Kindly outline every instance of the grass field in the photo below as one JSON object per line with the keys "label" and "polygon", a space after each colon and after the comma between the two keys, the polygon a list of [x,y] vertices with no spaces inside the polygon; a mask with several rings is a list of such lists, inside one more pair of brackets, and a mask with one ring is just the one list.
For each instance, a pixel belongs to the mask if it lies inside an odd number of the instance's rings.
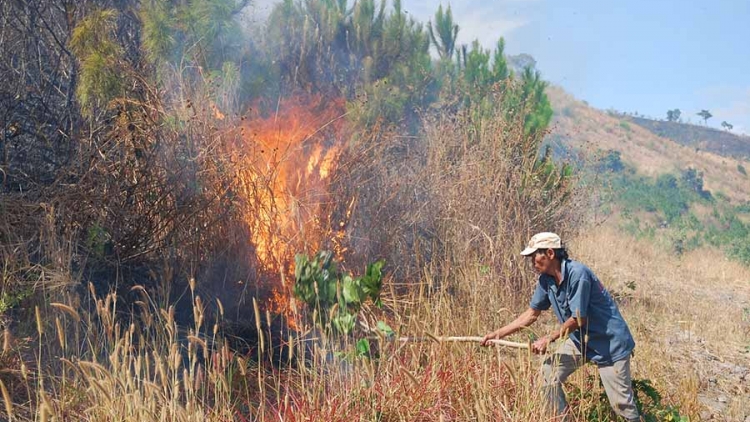
{"label": "grass field", "polygon": [[[86,317],[77,304],[52,304],[39,308],[35,330],[42,340],[18,338],[6,330],[2,360],[18,365],[2,374],[5,411],[10,420],[217,420],[314,421],[549,420],[543,415],[537,377],[540,357],[512,349],[480,347],[472,344],[400,343],[381,340],[378,359],[357,358],[336,352],[352,350],[352,345],[325,340],[317,333],[290,340],[297,353],[286,357],[286,362],[271,364],[275,357],[262,353],[269,338],[261,338],[261,346],[248,355],[238,355],[222,340],[219,325],[202,311],[206,304],[195,296],[195,320],[200,323],[188,330],[175,326],[173,313],[149,302],[144,291],[137,325],[123,326],[115,322],[113,297],[99,298],[95,315]],[[743,421],[750,416],[746,403],[750,392],[750,297],[746,285],[750,270],[710,251],[697,251],[678,257],[623,235],[606,225],[588,230],[571,242],[572,256],[589,264],[617,298],[638,344],[633,364],[634,379],[648,379],[663,396],[662,410],[672,406],[691,421],[709,419]],[[512,300],[499,282],[483,275],[480,268],[456,268],[459,290],[397,298],[387,293],[384,313],[367,319],[384,318],[403,335],[482,335],[512,319],[526,304],[529,291]],[[594,367],[586,366],[573,377],[568,390],[575,421],[608,420],[601,416],[592,419],[600,391]],[[555,327],[552,316],[547,315],[531,330],[540,334]],[[257,312],[261,332],[269,317],[258,307]],[[526,333],[516,335],[514,340],[527,341]]]}

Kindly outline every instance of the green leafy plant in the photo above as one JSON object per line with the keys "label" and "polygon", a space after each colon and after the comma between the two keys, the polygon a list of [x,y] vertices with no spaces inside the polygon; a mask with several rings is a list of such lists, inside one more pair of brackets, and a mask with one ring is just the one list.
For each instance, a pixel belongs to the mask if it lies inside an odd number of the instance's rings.
{"label": "green leafy plant", "polygon": [[105,228],[98,224],[94,224],[88,228],[85,243],[86,246],[94,256],[100,259],[104,258],[110,242],[110,237]]}
{"label": "green leafy plant", "polygon": [[[662,396],[649,379],[633,379],[632,383],[636,405],[644,421],[649,422],[689,422],[688,416],[681,415],[677,407],[662,403]],[[607,396],[599,378],[591,374],[586,381],[586,386],[582,388],[575,388],[572,397],[577,397],[580,402],[592,403],[591,407],[585,412],[585,420],[590,422],[619,421],[613,413]],[[598,380],[600,393],[595,396],[593,386]]]}
{"label": "green leafy plant", "polygon": [[[362,306],[369,300],[376,306],[381,307],[380,295],[382,287],[382,269],[384,261],[378,261],[367,266],[364,274],[359,277],[354,277],[339,271],[331,251],[322,251],[311,258],[301,253],[295,257],[295,283],[293,291],[295,297],[304,302],[313,312],[314,323],[326,331],[347,335],[353,332]],[[377,326],[382,331],[393,331],[384,323]],[[367,350],[358,344],[357,351],[369,352],[369,344]]]}
{"label": "green leafy plant", "polygon": [[687,416],[681,415],[677,407],[663,404],[661,395],[648,379],[634,379],[632,382],[636,404],[639,410],[646,422],[686,422],[690,420]]}
{"label": "green leafy plant", "polygon": [[7,291],[3,291],[0,295],[0,316],[11,309],[18,307],[22,302],[24,300],[29,297],[33,294],[33,289],[29,288],[24,288],[26,289],[22,289]]}

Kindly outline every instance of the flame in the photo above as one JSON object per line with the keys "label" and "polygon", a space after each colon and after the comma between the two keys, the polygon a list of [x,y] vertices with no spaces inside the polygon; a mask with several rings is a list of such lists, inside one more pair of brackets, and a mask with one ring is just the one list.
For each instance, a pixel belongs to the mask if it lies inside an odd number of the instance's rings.
{"label": "flame", "polygon": [[327,243],[332,243],[338,253],[342,252],[344,222],[332,223],[328,215],[323,215],[330,198],[329,192],[331,177],[334,173],[346,139],[344,120],[345,104],[342,99],[331,100],[320,97],[295,97],[279,101],[272,114],[264,116],[258,113],[249,117],[241,127],[241,137],[233,158],[238,165],[237,178],[245,205],[243,213],[260,267],[269,274],[281,274],[282,286],[275,286],[271,301],[273,310],[285,312],[289,318],[293,303],[289,285],[282,280],[290,279],[294,254],[300,252],[314,253]]}
{"label": "flame", "polygon": [[218,120],[224,120],[225,118],[225,114],[221,112],[217,106],[214,102],[211,102],[210,105],[215,117]]}

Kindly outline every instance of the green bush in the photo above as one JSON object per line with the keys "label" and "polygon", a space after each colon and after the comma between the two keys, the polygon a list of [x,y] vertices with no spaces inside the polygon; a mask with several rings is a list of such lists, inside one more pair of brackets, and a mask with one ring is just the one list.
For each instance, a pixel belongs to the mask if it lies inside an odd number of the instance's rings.
{"label": "green bush", "polygon": [[655,180],[649,178],[623,173],[613,180],[612,185],[615,192],[615,200],[625,209],[631,212],[643,211],[659,214],[661,218],[671,224],[687,213],[692,203],[700,200],[699,196],[685,186],[674,175],[668,174],[661,175]]}
{"label": "green bush", "polygon": [[[611,188],[611,202],[620,210],[624,220],[623,229],[636,237],[654,239],[658,229],[659,239],[664,240],[664,245],[679,254],[704,246],[709,246],[721,249],[730,258],[745,263],[750,263],[750,232],[750,224],[744,222],[743,214],[750,214],[750,202],[744,202],[734,206],[722,193],[713,194],[703,189],[703,181],[702,174],[694,169],[686,169],[679,176],[672,174],[663,174],[655,178],[637,175],[630,171],[610,173],[603,179]],[[618,162],[619,154],[611,153],[597,165],[599,170]],[[710,213],[699,218],[693,210],[697,203],[709,208]],[[657,219],[657,224],[649,223],[652,219],[643,219],[642,213],[652,214]]]}
{"label": "green bush", "polygon": [[333,260],[333,254],[329,251],[321,251],[311,259],[306,255],[300,254],[295,257],[295,284],[293,290],[295,297],[305,303],[313,313],[313,322],[326,331],[346,335],[351,334],[355,327],[361,307],[369,300],[376,306],[381,307],[380,295],[382,287],[382,275],[381,271],[384,264],[382,260],[368,265],[364,275],[355,278],[338,270],[337,264]]}
{"label": "green bush", "polygon": [[30,297],[33,293],[33,289],[29,288],[22,289],[16,289],[8,291],[3,291],[0,295],[0,316],[2,316],[8,311],[19,306],[23,300]]}
{"label": "green bush", "polygon": [[621,158],[621,152],[614,150],[608,150],[605,156],[601,158],[599,165],[599,170],[601,171],[622,172],[625,168]]}

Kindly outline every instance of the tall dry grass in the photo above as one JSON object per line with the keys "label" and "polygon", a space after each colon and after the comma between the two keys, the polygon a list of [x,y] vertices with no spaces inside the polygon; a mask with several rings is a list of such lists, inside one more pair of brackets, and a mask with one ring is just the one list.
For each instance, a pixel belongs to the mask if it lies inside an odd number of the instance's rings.
{"label": "tall dry grass", "polygon": [[[572,205],[575,181],[540,156],[543,134],[526,134],[522,112],[511,117],[499,105],[488,112],[487,104],[478,104],[460,112],[448,111],[431,114],[423,120],[423,129],[417,136],[402,136],[382,128],[361,136],[343,159],[343,165],[334,183],[334,197],[353,198],[354,206],[346,239],[352,252],[346,259],[360,267],[364,261],[385,258],[398,281],[408,285],[426,278],[436,282],[427,289],[462,289],[471,295],[475,282],[462,282],[473,278],[477,268],[494,279],[501,279],[509,296],[533,282],[520,268],[517,250],[534,232],[553,229],[564,234],[573,231],[576,213]],[[506,91],[499,86],[486,100],[494,104],[503,104]]]}
{"label": "tall dry grass", "polygon": [[[542,358],[513,350],[484,348],[469,344],[398,343],[382,339],[373,341],[381,357],[371,360],[346,356],[353,345],[327,341],[311,330],[311,334],[288,339],[270,335],[271,315],[254,305],[261,345],[244,356],[236,354],[222,337],[220,312],[209,318],[204,309],[208,304],[192,290],[194,326],[180,328],[175,321],[173,308],[162,309],[140,286],[132,291],[141,298],[130,312],[138,316],[130,326],[118,322],[116,294],[99,297],[91,289],[83,299],[93,301],[95,311],[89,314],[80,303],[40,305],[33,321],[34,339],[22,339],[7,331],[1,360],[16,362],[0,375],[6,394],[5,414],[11,420],[109,420],[142,421],[187,420],[332,421],[343,420],[422,421],[444,420],[517,421],[544,420],[539,393],[538,367]],[[617,297],[638,343],[633,364],[634,377],[651,379],[669,402],[695,421],[713,411],[720,420],[745,420],[747,387],[732,368],[750,367],[741,348],[750,341],[750,327],[742,312],[750,299],[744,286],[749,270],[710,251],[698,251],[679,258],[649,243],[622,236],[615,228],[605,225],[579,235],[570,242],[573,256],[589,264]],[[454,271],[476,284],[476,296],[448,291],[397,294],[393,285],[386,286],[385,313],[367,312],[363,315],[371,326],[378,319],[385,319],[402,334],[480,335],[512,319],[527,302],[506,296],[504,283],[468,262]],[[574,421],[585,421],[599,391],[595,367],[585,366],[571,379],[569,392]],[[282,340],[292,351],[282,366],[266,351]],[[706,405],[716,392],[729,399],[721,412]],[[556,324],[549,315],[529,332],[545,333]],[[437,282],[425,275],[419,282],[431,286]],[[528,332],[516,335],[515,340],[526,341]]]}
{"label": "tall dry grass", "polygon": [[[198,295],[193,299],[196,325],[185,329],[176,325],[173,309],[158,309],[142,288],[136,289],[143,299],[136,312],[140,322],[125,326],[117,322],[115,293],[95,299],[96,313],[89,315],[64,304],[53,303],[48,308],[37,308],[36,331],[39,348],[34,350],[10,349],[4,353],[24,353],[20,371],[9,383],[15,393],[7,402],[9,420],[121,420],[125,421],[204,420],[327,420],[539,420],[535,358],[527,354],[479,348],[475,346],[424,343],[401,345],[381,338],[379,359],[346,358],[334,353],[352,346],[306,337],[288,339],[294,351],[282,369],[270,363],[262,345],[248,356],[238,356],[222,338],[217,321],[203,321],[204,304]],[[399,328],[404,332],[480,333],[483,329],[462,316],[486,310],[465,308],[446,295],[431,298],[415,297],[410,300],[389,301],[394,315],[401,315]],[[259,333],[267,331],[269,321],[256,306]],[[19,400],[18,390],[25,390],[25,400]],[[260,343],[273,341],[271,336],[262,338]]]}
{"label": "tall dry grass", "polygon": [[[346,356],[352,347],[311,335],[282,339],[294,349],[283,366],[271,364],[267,344],[241,357],[227,346],[216,320],[206,320],[202,308],[206,305],[197,295],[193,298],[196,327],[177,327],[171,309],[159,309],[142,289],[136,289],[144,303],[133,311],[141,315],[140,323],[125,327],[119,325],[113,312],[116,301],[112,295],[96,299],[96,313],[89,316],[79,310],[56,304],[40,309],[37,332],[43,345],[20,371],[15,382],[2,378],[9,391],[27,390],[28,401],[12,401],[13,420],[177,420],[341,421],[348,420],[417,421],[449,420],[514,421],[545,420],[539,394],[538,368],[542,358],[520,351],[467,344],[442,344],[428,342],[402,344],[384,339],[372,340],[381,355],[376,360]],[[748,341],[747,325],[735,319],[742,307],[727,306],[724,315],[714,315],[720,296],[689,308],[682,306],[691,282],[688,275],[694,272],[696,279],[713,272],[706,262],[683,263],[677,274],[689,282],[677,296],[655,294],[665,288],[680,288],[660,276],[669,266],[644,259],[669,255],[605,229],[576,238],[571,245],[576,256],[590,263],[610,289],[621,297],[621,308],[639,343],[633,365],[634,377],[651,379],[669,402],[696,421],[705,408],[701,398],[706,394],[708,376],[719,376],[719,384],[729,386],[731,374],[716,375],[719,362],[741,363],[735,341]],[[365,314],[370,324],[383,317],[403,334],[482,334],[511,319],[526,304],[508,299],[471,304],[462,297],[445,292],[431,295],[385,296],[387,314]],[[584,421],[599,392],[595,367],[585,366],[570,380],[569,398],[573,406],[572,421]],[[725,392],[731,399],[723,416],[726,420],[742,420],[746,416],[741,392]],[[655,269],[637,280],[635,291],[627,290],[624,274],[636,273],[646,263]],[[504,288],[499,280],[482,285],[485,297],[502,297]],[[259,332],[268,333],[270,315],[255,307]],[[703,294],[709,295],[727,279],[705,277]],[[630,245],[629,265],[607,252]],[[551,329],[555,323],[549,316],[531,330],[541,333]],[[740,281],[744,270],[727,263],[723,266],[733,274],[729,280]],[[726,283],[727,291],[741,296],[738,284]],[[716,331],[698,329],[705,320],[716,326]],[[260,342],[282,341],[266,334]],[[716,355],[721,361],[707,358],[704,352]],[[525,342],[527,332],[514,338]],[[723,329],[732,339],[718,335]]]}

